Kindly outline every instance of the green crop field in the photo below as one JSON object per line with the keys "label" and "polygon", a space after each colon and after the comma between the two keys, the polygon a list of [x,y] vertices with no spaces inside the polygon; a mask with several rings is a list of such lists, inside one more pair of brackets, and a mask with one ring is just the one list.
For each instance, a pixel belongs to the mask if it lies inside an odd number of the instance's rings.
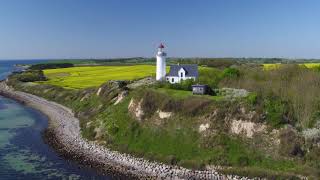
{"label": "green crop field", "polygon": [[149,76],[155,76],[156,66],[150,65],[137,65],[133,66],[98,66],[78,67],[44,70],[44,73],[49,80],[40,82],[38,83],[44,84],[48,84],[60,86],[67,88],[75,89],[79,89],[83,88],[100,86],[100,85],[109,80],[132,80],[141,78]]}

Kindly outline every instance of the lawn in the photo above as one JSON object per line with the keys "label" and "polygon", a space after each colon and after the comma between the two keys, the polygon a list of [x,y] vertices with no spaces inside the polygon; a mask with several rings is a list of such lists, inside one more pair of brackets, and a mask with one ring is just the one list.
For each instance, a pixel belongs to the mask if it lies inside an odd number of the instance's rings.
{"label": "lawn", "polygon": [[224,97],[223,96],[219,96],[203,95],[193,95],[192,91],[179,90],[173,89],[161,88],[157,88],[156,91],[162,93],[167,94],[172,97],[176,99],[184,99],[191,96],[196,97],[206,98],[214,100],[223,100]]}
{"label": "lawn", "polygon": [[55,85],[73,89],[80,89],[90,87],[95,87],[99,86],[105,82],[109,80],[132,80],[141,78],[149,76],[155,76],[156,66],[150,65],[136,65],[134,66],[97,66],[77,67],[56,69],[52,69],[44,70],[44,73],[49,80],[41,82],[38,83]]}

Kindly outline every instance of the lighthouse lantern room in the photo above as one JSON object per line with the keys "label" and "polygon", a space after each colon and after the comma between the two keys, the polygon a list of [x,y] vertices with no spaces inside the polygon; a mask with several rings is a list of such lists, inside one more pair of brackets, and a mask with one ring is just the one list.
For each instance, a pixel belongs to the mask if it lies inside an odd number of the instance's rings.
{"label": "lighthouse lantern room", "polygon": [[158,51],[156,57],[157,61],[156,74],[156,79],[157,81],[161,81],[165,80],[166,74],[166,53],[162,50],[164,49],[164,45],[161,43],[158,48]]}

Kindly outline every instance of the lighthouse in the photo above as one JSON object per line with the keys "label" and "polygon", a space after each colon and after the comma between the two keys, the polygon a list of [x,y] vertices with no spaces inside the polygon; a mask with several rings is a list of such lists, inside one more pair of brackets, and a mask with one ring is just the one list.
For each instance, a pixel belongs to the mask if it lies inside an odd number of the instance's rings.
{"label": "lighthouse", "polygon": [[158,51],[156,57],[157,61],[156,74],[156,79],[157,81],[161,81],[165,80],[166,72],[166,53],[162,50],[164,49],[164,45],[161,43],[158,48]]}

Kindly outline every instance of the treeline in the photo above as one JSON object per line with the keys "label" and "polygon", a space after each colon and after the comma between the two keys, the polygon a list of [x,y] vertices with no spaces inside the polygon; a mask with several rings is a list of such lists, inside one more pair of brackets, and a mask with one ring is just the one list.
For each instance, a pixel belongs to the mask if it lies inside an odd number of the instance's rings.
{"label": "treeline", "polygon": [[28,69],[35,70],[39,70],[50,69],[65,68],[74,67],[74,64],[70,63],[49,63],[45,64],[37,64],[30,66],[30,68]]}
{"label": "treeline", "polygon": [[193,59],[169,59],[169,62],[173,64],[197,64],[201,66],[215,67],[216,68],[223,69],[230,66],[238,64],[237,60],[235,59],[223,58],[219,59],[209,58],[197,58]]}
{"label": "treeline", "polygon": [[[215,67],[221,69],[235,65],[251,64],[252,65],[259,65],[267,63],[272,63],[272,64],[276,63],[289,64],[299,63],[316,62],[320,62],[320,59],[296,59],[274,58],[183,58],[167,57],[167,65],[174,64],[197,64],[202,66]],[[55,67],[55,65],[71,64],[79,66],[92,65],[128,65],[147,64],[151,64],[156,65],[156,58],[132,57],[134,58],[123,58],[101,59],[68,59],[56,60],[48,63],[50,67],[43,67],[47,69],[52,68],[62,68],[60,67]],[[33,67],[38,69],[44,66],[39,64]]]}

